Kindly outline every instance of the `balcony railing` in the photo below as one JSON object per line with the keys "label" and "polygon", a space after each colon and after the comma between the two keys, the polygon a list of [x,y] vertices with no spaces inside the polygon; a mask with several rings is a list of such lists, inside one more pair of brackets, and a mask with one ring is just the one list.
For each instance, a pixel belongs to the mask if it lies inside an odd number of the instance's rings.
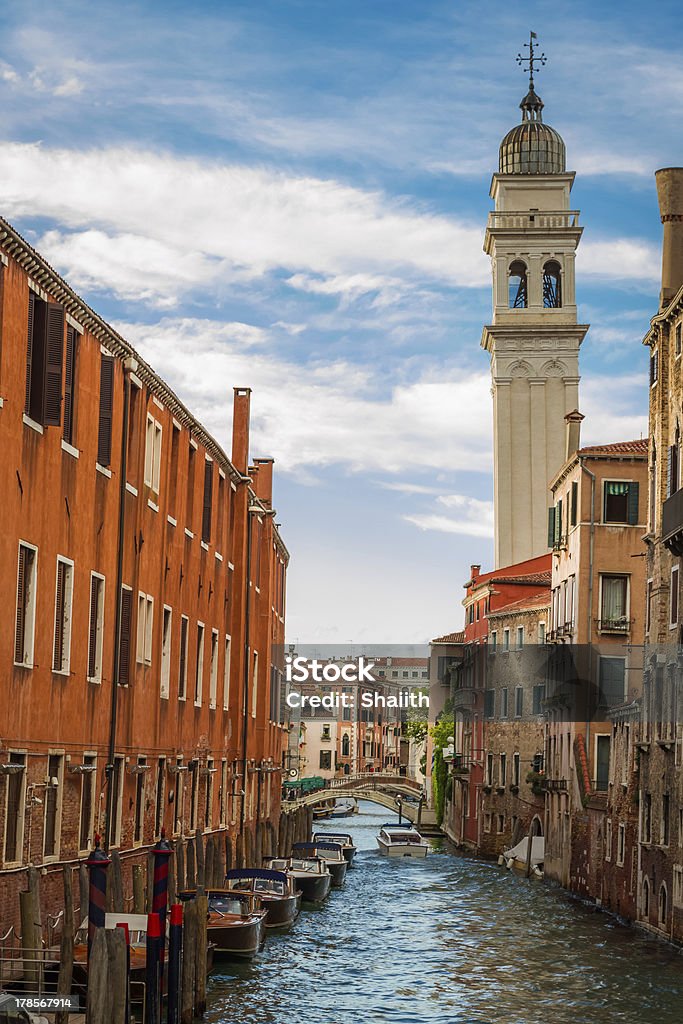
{"label": "balcony railing", "polygon": [[614,617],[616,618],[602,619],[597,620],[598,631],[602,633],[615,633],[624,634],[630,631],[632,620],[626,616]]}
{"label": "balcony railing", "polygon": [[540,229],[578,227],[579,211],[531,211],[527,213],[500,211],[490,211],[489,216],[489,227],[497,229]]}
{"label": "balcony railing", "polygon": [[683,487],[669,497],[664,503],[662,509],[662,539],[666,547],[676,556],[683,555]]}
{"label": "balcony railing", "polygon": [[541,784],[541,788],[549,792],[562,792],[567,791],[567,779],[560,779],[544,778]]}

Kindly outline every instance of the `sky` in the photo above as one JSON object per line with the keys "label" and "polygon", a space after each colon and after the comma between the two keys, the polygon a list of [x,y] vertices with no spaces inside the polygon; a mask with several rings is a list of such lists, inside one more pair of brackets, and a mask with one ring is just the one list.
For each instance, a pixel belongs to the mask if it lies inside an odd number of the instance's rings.
{"label": "sky", "polygon": [[517,122],[527,80],[514,59],[533,28],[549,61],[535,79],[546,119],[566,140],[568,168],[578,174],[571,198],[585,228],[576,264],[580,322],[592,325],[581,350],[583,442],[635,439],[647,432],[647,370],[642,338],[658,303],[661,234],[653,174],[658,167],[682,164],[683,70],[676,33],[679,4],[526,2],[523,7],[492,1],[252,0],[245,2],[4,2],[0,10],[0,211],[92,305],[134,345],[229,452],[233,386],[252,387],[252,455],[276,458],[275,503],[290,557],[287,640],[299,643],[415,643],[463,627],[462,590],[472,562],[492,566],[492,418],[488,358],[480,346],[481,329],[491,315],[490,268],[482,246],[500,140]]}

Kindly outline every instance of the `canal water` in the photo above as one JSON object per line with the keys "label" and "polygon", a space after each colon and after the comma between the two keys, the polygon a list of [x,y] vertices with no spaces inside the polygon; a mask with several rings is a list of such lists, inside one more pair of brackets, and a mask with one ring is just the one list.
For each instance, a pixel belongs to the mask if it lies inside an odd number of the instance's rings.
{"label": "canal water", "polygon": [[378,855],[375,838],[379,825],[392,816],[368,803],[361,803],[361,813],[336,824],[352,833],[359,851],[342,890],[334,890],[321,909],[304,910],[290,934],[269,935],[264,951],[252,964],[220,964],[209,980],[209,1024],[454,1024],[681,1024],[683,1020],[683,955],[628,928],[539,881],[528,881],[493,864],[462,857],[445,841],[435,840],[426,860],[389,860]]}

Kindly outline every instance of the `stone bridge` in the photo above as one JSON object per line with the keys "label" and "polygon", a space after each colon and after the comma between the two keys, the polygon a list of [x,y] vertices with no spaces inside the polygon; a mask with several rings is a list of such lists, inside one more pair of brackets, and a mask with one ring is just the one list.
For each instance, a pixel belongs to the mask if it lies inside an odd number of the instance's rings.
{"label": "stone bridge", "polygon": [[297,804],[306,806],[313,805],[335,798],[341,799],[345,797],[369,801],[380,805],[396,813],[398,808],[397,799],[401,800],[403,816],[414,823],[418,818],[422,786],[416,781],[407,777],[393,774],[363,773],[327,780],[325,787],[305,795],[297,800]]}

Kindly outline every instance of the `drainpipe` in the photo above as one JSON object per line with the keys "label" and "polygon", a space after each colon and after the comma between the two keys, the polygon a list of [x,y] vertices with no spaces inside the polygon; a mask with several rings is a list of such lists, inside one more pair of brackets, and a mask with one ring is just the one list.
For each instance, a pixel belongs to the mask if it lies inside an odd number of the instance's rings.
{"label": "drainpipe", "polygon": [[[592,621],[593,587],[594,579],[594,549],[595,527],[595,501],[596,475],[586,467],[583,458],[579,457],[579,463],[581,470],[589,476],[591,483],[590,526],[589,555],[588,598],[587,607],[587,645],[589,652],[589,675],[592,668],[590,660],[590,652]],[[586,752],[590,757],[590,722],[587,720],[585,732]]]}
{"label": "drainpipe", "polygon": [[115,809],[113,805],[113,777],[116,742],[116,733],[118,706],[118,680],[120,661],[121,595],[122,591],[125,523],[125,505],[131,381],[129,375],[137,370],[138,362],[130,355],[123,361],[124,377],[124,395],[119,487],[119,505],[115,602],[114,646],[108,754],[105,772],[107,779],[107,790],[105,820],[104,851],[109,851],[112,834],[112,825]]}

